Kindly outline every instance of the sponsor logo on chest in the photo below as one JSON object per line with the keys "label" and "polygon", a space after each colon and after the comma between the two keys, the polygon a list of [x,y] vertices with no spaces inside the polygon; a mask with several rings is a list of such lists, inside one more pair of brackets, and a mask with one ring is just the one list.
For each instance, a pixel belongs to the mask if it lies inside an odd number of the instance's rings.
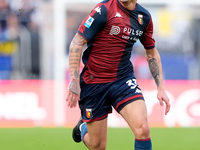
{"label": "sponsor logo on chest", "polygon": [[143,26],[143,15],[139,14],[138,15],[136,23],[137,24],[135,27],[131,27],[125,23],[124,22],[123,18],[124,20],[123,14],[119,13],[121,12],[116,12],[115,16],[114,17],[115,19],[119,19],[120,20],[115,20],[116,24],[116,26],[114,22],[113,25],[111,27],[109,34],[113,36],[119,36],[123,39],[129,40],[134,43],[143,35],[143,32],[141,28],[140,27],[142,24]]}
{"label": "sponsor logo on chest", "polygon": [[[109,34],[112,35],[120,35],[121,37],[121,38],[129,40],[135,43],[139,38],[141,36],[142,36],[143,33],[144,32],[139,29],[135,29],[127,27],[119,28],[121,27],[113,25],[110,30]],[[121,32],[122,34],[122,35],[120,34]]]}

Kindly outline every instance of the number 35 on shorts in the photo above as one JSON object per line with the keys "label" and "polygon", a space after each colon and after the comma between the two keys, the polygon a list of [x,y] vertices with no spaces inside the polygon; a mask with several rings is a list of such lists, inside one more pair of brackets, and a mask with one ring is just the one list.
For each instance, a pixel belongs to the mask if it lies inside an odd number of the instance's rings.
{"label": "number 35 on shorts", "polygon": [[131,89],[135,90],[135,93],[141,93],[141,91],[139,87],[138,86],[136,79],[131,79],[126,82],[126,83],[130,88]]}
{"label": "number 35 on shorts", "polygon": [[138,86],[137,83],[136,79],[130,79],[126,82],[128,86],[132,89],[134,89]]}

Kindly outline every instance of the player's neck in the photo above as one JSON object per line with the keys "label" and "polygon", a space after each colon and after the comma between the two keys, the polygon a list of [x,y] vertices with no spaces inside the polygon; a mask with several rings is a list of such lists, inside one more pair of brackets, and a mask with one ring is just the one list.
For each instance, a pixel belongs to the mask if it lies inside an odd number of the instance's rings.
{"label": "player's neck", "polygon": [[123,7],[129,10],[134,10],[136,6],[137,0],[119,0],[119,1]]}

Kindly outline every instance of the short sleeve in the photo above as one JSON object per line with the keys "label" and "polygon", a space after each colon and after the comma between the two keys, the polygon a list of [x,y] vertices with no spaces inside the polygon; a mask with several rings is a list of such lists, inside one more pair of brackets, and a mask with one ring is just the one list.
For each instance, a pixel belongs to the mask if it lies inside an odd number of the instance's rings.
{"label": "short sleeve", "polygon": [[94,38],[97,33],[105,26],[107,19],[107,10],[105,6],[101,3],[99,3],[82,22],[80,26],[79,25],[78,33],[84,38],[88,41],[89,41]]}
{"label": "short sleeve", "polygon": [[155,41],[153,37],[153,24],[152,19],[151,17],[148,25],[142,36],[141,36],[139,40],[140,40],[140,41],[143,45],[145,49],[150,49],[155,47]]}

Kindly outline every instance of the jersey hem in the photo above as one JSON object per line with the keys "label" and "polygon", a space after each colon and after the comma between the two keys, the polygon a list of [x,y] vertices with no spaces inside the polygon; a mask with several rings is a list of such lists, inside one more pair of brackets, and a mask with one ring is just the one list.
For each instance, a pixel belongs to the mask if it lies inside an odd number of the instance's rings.
{"label": "jersey hem", "polygon": [[143,47],[146,49],[151,49],[155,47],[155,45],[148,47]]}

